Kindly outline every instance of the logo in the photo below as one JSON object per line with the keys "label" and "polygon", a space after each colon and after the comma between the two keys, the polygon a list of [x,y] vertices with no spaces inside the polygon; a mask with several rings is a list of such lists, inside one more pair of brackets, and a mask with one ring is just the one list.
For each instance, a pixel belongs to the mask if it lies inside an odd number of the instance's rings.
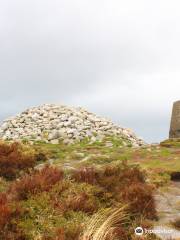
{"label": "logo", "polygon": [[144,231],[142,227],[137,227],[135,230],[135,234],[139,236],[142,235],[143,235]]}

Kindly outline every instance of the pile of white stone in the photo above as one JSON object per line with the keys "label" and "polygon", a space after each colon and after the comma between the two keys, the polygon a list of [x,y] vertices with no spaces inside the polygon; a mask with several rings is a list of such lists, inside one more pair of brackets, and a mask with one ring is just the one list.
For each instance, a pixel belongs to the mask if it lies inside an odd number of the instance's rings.
{"label": "pile of white stone", "polygon": [[28,109],[14,117],[6,119],[0,127],[0,138],[5,140],[9,139],[16,140],[24,139],[31,140],[41,140],[52,143],[56,144],[60,141],[65,141],[63,142],[69,144],[88,138],[92,142],[97,141],[101,141],[106,136],[119,136],[129,141],[134,146],[140,146],[144,144],[143,140],[136,137],[134,133],[129,129],[123,128],[113,124],[110,120],[100,117],[81,108],[68,107],[63,105],[46,104],[41,106]]}

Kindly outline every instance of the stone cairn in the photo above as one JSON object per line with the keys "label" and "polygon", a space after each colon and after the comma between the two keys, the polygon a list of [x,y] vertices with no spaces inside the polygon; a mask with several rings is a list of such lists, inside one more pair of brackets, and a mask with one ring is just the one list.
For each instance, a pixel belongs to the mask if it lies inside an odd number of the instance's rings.
{"label": "stone cairn", "polygon": [[136,147],[143,145],[145,144],[142,139],[136,137],[134,133],[129,129],[120,127],[112,123],[111,121],[104,118],[100,117],[81,108],[68,107],[63,105],[46,104],[41,106],[31,108],[19,114],[14,117],[9,118],[4,121],[0,127],[0,138],[4,140],[19,140],[24,139],[31,140],[44,141],[56,144],[60,141],[62,141],[66,144],[71,144],[78,141],[88,138],[90,142],[101,141],[106,136],[117,136],[121,137]]}
{"label": "stone cairn", "polygon": [[176,101],[175,103],[174,101],[173,107],[171,120],[171,124],[169,134],[169,138],[180,138],[180,101]]}

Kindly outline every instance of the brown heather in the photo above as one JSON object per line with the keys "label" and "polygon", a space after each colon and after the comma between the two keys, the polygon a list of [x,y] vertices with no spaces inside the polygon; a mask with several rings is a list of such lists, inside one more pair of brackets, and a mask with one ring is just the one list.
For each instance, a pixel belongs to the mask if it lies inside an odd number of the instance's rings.
{"label": "brown heather", "polygon": [[63,179],[63,171],[60,170],[56,168],[48,166],[47,166],[40,170],[36,170],[30,174],[27,174],[20,179],[12,183],[9,189],[9,193],[12,197],[13,198],[17,200],[23,200],[27,199],[29,195],[32,195],[40,193],[44,191],[49,191],[52,187],[54,185],[59,181]]}
{"label": "brown heather", "polygon": [[0,176],[1,176],[9,180],[12,180],[20,175],[20,171],[24,170],[24,171],[35,166],[36,160],[35,156],[31,153],[27,154],[28,153],[23,153],[22,148],[22,146],[18,143],[8,143],[10,144],[4,143],[0,143]]}

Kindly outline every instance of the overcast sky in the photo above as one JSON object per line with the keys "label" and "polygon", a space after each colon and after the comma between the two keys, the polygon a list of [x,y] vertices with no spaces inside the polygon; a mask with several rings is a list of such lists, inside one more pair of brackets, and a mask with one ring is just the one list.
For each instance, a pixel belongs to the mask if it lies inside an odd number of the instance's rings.
{"label": "overcast sky", "polygon": [[179,12],[180,4],[178,0],[153,0],[149,1],[145,0],[39,0],[0,0],[0,116],[0,120],[19,112],[28,107],[46,103],[61,103],[74,106],[82,106],[91,111],[109,118],[123,126],[131,128],[148,142],[156,142],[168,137],[171,109],[173,101],[180,99],[180,16]]}

